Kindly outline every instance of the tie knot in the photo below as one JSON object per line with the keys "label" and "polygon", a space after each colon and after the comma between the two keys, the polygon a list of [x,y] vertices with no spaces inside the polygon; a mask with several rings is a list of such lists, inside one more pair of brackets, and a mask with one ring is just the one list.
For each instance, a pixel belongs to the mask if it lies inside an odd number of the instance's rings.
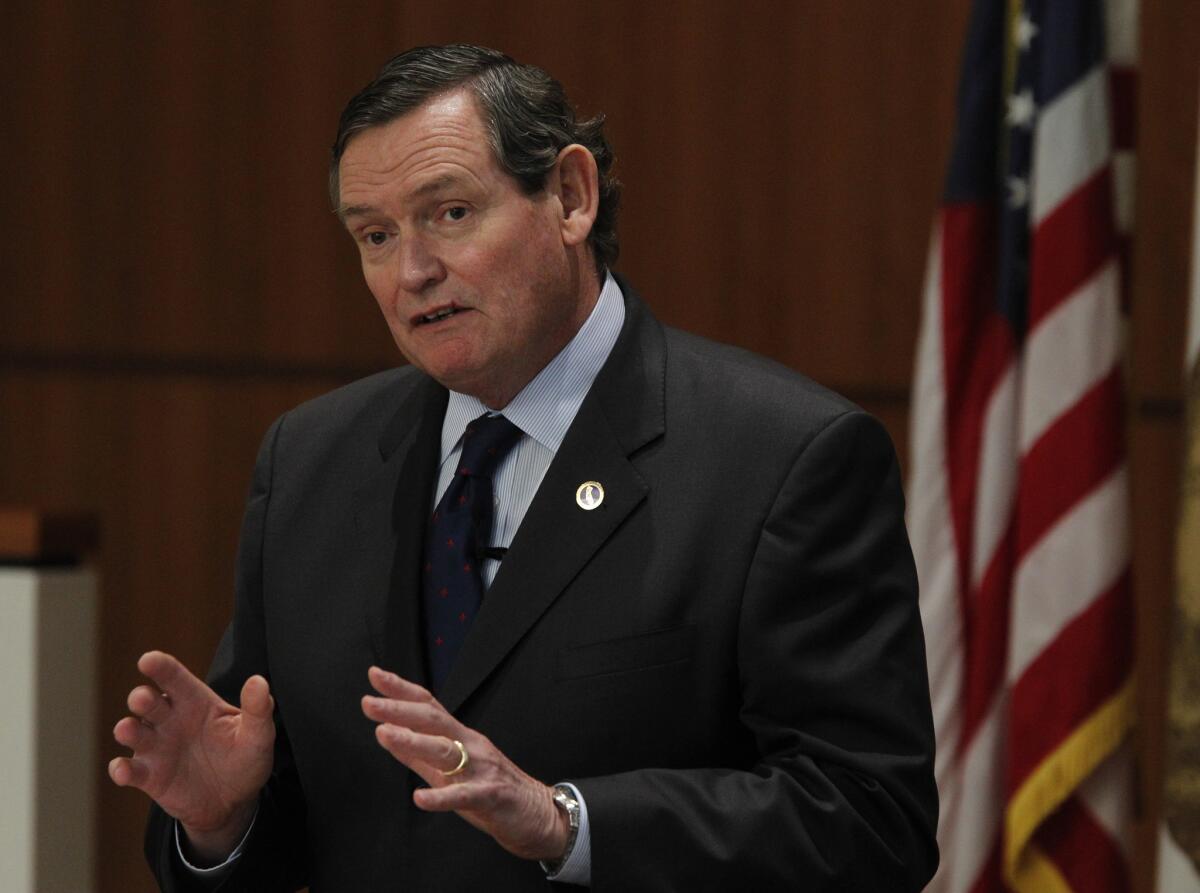
{"label": "tie knot", "polygon": [[459,463],[459,473],[471,476],[491,477],[495,469],[520,438],[522,431],[502,415],[489,416],[485,414],[474,420],[468,425],[464,434],[462,451]]}

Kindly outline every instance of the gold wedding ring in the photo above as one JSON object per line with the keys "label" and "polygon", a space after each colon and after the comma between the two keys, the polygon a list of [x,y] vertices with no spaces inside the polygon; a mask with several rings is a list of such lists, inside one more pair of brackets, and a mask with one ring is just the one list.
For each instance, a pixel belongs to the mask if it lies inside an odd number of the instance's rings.
{"label": "gold wedding ring", "polygon": [[466,770],[470,760],[469,755],[464,745],[461,741],[455,739],[451,739],[452,743],[457,747],[460,757],[458,764],[452,769],[447,771],[442,771],[443,776],[448,777],[457,775]]}

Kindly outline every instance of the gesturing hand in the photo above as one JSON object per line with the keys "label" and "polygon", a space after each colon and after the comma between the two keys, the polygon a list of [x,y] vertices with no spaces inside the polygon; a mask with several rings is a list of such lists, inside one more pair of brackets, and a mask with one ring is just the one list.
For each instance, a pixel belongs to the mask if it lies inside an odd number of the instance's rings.
{"label": "gesturing hand", "polygon": [[[525,774],[483,735],[459,723],[426,689],[373,666],[368,672],[370,683],[383,697],[363,696],[362,709],[367,717],[379,723],[375,733],[380,744],[399,761],[417,773],[430,787],[414,791],[415,804],[425,811],[452,811],[494,838],[504,849],[522,858],[552,861],[562,858],[568,837],[567,817],[553,803],[553,789]],[[460,741],[469,755],[469,762],[461,774],[445,775],[459,764],[462,756],[454,741]]]}
{"label": "gesturing hand", "polygon": [[272,717],[273,701],[265,678],[253,675],[243,685],[240,710],[226,702],[171,655],[155,651],[142,655],[137,668],[154,683],[133,688],[126,701],[132,714],[118,721],[112,733],[119,743],[133,749],[132,757],[116,757],[108,764],[109,775],[117,785],[140,788],[182,824],[197,853],[208,858],[222,858],[233,849],[251,821],[259,793],[272,771],[275,729]]}

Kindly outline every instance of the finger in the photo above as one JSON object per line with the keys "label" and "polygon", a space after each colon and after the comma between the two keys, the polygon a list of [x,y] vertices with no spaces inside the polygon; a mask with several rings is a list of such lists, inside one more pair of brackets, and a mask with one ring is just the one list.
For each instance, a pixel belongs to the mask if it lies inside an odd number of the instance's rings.
{"label": "finger", "polygon": [[442,775],[456,768],[460,763],[462,755],[454,741],[443,736],[419,734],[410,729],[382,723],[376,730],[377,740],[395,757],[408,765],[420,762]]}
{"label": "finger", "polygon": [[149,782],[150,774],[148,767],[136,760],[126,757],[116,757],[108,764],[108,773],[113,782],[122,787],[129,786],[144,789]]}
{"label": "finger", "polygon": [[417,703],[406,701],[368,696],[362,698],[362,708],[365,715],[374,721],[406,727],[425,734],[441,735],[450,738],[463,738],[464,728],[437,703]]}
{"label": "finger", "polygon": [[[430,786],[443,786],[462,779],[447,778],[442,767],[453,768],[444,756],[446,740],[440,736],[422,736],[410,730],[384,724],[376,728],[377,741],[399,762],[409,768]],[[429,739],[434,743],[424,744],[416,742],[417,737]],[[455,753],[454,766],[458,761],[457,747]]]}
{"label": "finger", "polygon": [[171,699],[178,703],[186,699],[205,699],[212,696],[212,691],[205,683],[193,674],[179,661],[171,655],[158,651],[151,651],[142,655],[137,664],[139,671],[152,680],[159,689],[168,694]]}
{"label": "finger", "polygon": [[247,679],[241,690],[240,701],[244,719],[259,729],[273,725],[274,700],[270,693],[269,683],[262,675],[253,675]]}
{"label": "finger", "polygon": [[124,717],[113,727],[113,737],[119,744],[136,750],[143,748],[153,740],[155,733],[153,729],[137,719],[130,717]]}
{"label": "finger", "polygon": [[377,742],[395,759],[415,772],[428,783],[434,783],[430,780],[439,774],[437,770],[417,757],[412,747],[411,739],[418,734],[408,729],[380,723],[375,730]]}
{"label": "finger", "polygon": [[373,665],[368,672],[369,681],[376,690],[387,697],[400,700],[427,703],[437,703],[432,694],[426,689],[393,673],[384,670]]}
{"label": "finger", "polygon": [[137,717],[153,725],[161,724],[170,714],[172,710],[172,704],[169,698],[157,689],[150,686],[142,685],[132,690],[127,699],[127,705],[130,711]]}
{"label": "finger", "polygon": [[442,812],[449,811],[490,813],[499,806],[494,785],[461,783],[436,787],[420,788],[414,791],[413,801],[422,810],[432,812]]}

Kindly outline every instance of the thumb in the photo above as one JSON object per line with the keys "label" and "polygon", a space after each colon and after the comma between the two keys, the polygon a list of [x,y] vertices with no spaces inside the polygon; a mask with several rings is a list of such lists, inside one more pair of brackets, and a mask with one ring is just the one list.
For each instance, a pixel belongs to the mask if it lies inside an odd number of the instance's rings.
{"label": "thumb", "polygon": [[248,678],[242,688],[240,698],[241,708],[245,718],[257,724],[271,724],[274,705],[274,700],[270,693],[269,685],[266,679],[260,675],[255,675]]}

